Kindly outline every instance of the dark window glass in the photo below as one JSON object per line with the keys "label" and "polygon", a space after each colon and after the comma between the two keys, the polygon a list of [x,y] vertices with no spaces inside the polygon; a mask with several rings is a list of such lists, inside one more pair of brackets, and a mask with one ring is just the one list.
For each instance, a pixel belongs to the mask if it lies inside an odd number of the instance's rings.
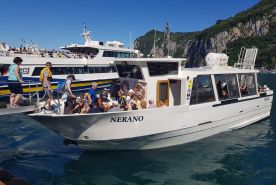
{"label": "dark window glass", "polygon": [[178,74],[178,63],[166,62],[148,62],[148,67],[150,76],[169,75],[172,74]]}
{"label": "dark window glass", "polygon": [[238,82],[237,84],[236,74],[217,74],[219,75],[215,75],[215,80],[217,88],[217,92],[218,94],[219,100],[234,99],[239,97]]}
{"label": "dark window glass", "polygon": [[215,101],[215,98],[212,84],[211,77],[210,75],[200,75],[202,76],[197,76],[193,81],[192,93],[190,103],[191,105],[203,103]]}
{"label": "dark window glass", "polygon": [[[107,67],[53,67],[52,70],[52,74],[55,75],[62,75],[75,74],[79,74],[96,73],[106,73],[117,72],[117,70],[115,66],[109,66]],[[33,72],[32,76],[39,76],[41,72],[44,67],[36,67]]]}
{"label": "dark window glass", "polygon": [[159,99],[164,101],[168,99],[168,82],[162,83],[162,81],[159,85],[160,90],[159,88],[160,95],[159,93]]}
{"label": "dark window glass", "polygon": [[120,78],[121,77],[130,78],[139,79],[143,79],[141,71],[139,66],[137,65],[116,65],[119,73]]}
{"label": "dark window glass", "polygon": [[33,72],[32,76],[40,76],[41,70],[45,67],[35,67],[34,71]]}
{"label": "dark window glass", "polygon": [[239,74],[238,77],[239,75],[239,80],[241,96],[247,96],[256,95],[257,93],[255,77],[254,73],[246,73],[244,74]]}
{"label": "dark window glass", "polygon": [[104,51],[103,56],[103,57],[107,57],[122,58],[130,58],[130,53],[125,52],[121,52],[109,51]]}
{"label": "dark window glass", "polygon": [[74,70],[74,74],[86,74],[87,72],[87,68],[83,67],[75,67],[73,68]]}

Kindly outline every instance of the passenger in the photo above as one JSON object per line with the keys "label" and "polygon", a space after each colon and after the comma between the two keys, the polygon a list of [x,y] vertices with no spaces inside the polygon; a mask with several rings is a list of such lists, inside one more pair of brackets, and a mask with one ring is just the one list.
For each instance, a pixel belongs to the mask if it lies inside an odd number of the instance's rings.
{"label": "passenger", "polygon": [[[46,67],[42,69],[41,73],[40,74],[40,80],[42,83],[43,88],[45,92],[48,97],[48,98],[45,103],[43,107],[42,108],[42,109],[46,109],[50,110],[51,108],[51,103],[53,90],[52,90],[50,82],[51,82],[52,78],[52,73],[51,71],[52,67],[52,63],[50,62],[46,62]],[[47,108],[45,107],[48,106]]]}
{"label": "passenger", "polygon": [[120,109],[118,101],[114,101],[113,100],[111,109],[109,109],[109,112],[117,112],[122,110]]}
{"label": "passenger", "polygon": [[88,113],[90,110],[91,106],[93,106],[92,103],[92,99],[89,93],[85,93],[83,99],[84,104],[82,109],[81,110],[81,114],[86,113]]}
{"label": "passenger", "polygon": [[103,110],[100,106],[97,100],[93,103],[93,105],[90,110],[89,112],[92,113],[98,113],[103,112]]}
{"label": "passenger", "polygon": [[143,109],[147,109],[147,102],[143,100],[141,102],[141,108]]}
{"label": "passenger", "polygon": [[91,98],[91,102],[94,103],[97,97],[96,94],[97,84],[98,83],[94,82],[91,84],[91,88],[90,88],[88,93],[89,93]]}
{"label": "passenger", "polygon": [[71,74],[72,75],[68,75],[67,78],[65,86],[65,92],[69,94],[68,95],[72,98],[76,98],[76,97],[73,93],[71,87],[72,81],[76,80],[75,79],[75,76]]}
{"label": "passenger", "polygon": [[103,112],[108,112],[109,108],[110,108],[109,103],[107,98],[102,99],[103,98],[99,98],[101,99],[101,103],[100,105],[103,109]]}
{"label": "passenger", "polygon": [[22,83],[23,83],[22,77],[22,73],[20,69],[20,66],[23,61],[20,57],[15,57],[13,61],[15,63],[11,65],[10,65],[9,69],[8,86],[11,93],[10,98],[10,106],[13,108],[19,107],[18,102],[20,100],[22,93],[23,95],[23,90],[21,84]]}
{"label": "passenger", "polygon": [[163,100],[160,100],[159,102],[160,108],[162,108],[167,107],[167,106]]}
{"label": "passenger", "polygon": [[240,87],[241,95],[247,95],[248,94],[248,90],[246,85],[244,84],[243,83]]}
{"label": "passenger", "polygon": [[83,108],[85,104],[85,99],[84,98],[85,94],[83,93],[81,93],[79,97],[79,98],[76,99],[76,105],[75,103],[73,113],[79,113],[80,115],[82,108],[83,110]]}
{"label": "passenger", "polygon": [[130,109],[128,110],[138,110],[137,106],[136,101],[131,100],[129,104],[130,104]]}
{"label": "passenger", "polygon": [[223,80],[222,85],[222,94],[223,98],[227,98],[228,96],[228,90],[226,81]]}
{"label": "passenger", "polygon": [[142,109],[141,105],[141,101],[138,95],[135,95],[133,99],[135,100],[136,104],[138,110],[141,110]]}
{"label": "passenger", "polygon": [[149,100],[148,103],[149,104],[148,109],[156,108],[156,106],[153,100]]}
{"label": "passenger", "polygon": [[217,91],[220,99],[223,98],[223,97],[222,90],[223,92],[222,87],[222,82],[219,80],[217,83]]}
{"label": "passenger", "polygon": [[266,86],[268,85],[264,85],[263,88],[264,91],[269,91],[270,89]]}
{"label": "passenger", "polygon": [[68,106],[73,106],[73,105],[76,100],[76,96],[72,93],[71,86],[73,80],[75,80],[75,76],[71,74],[72,75],[68,75],[66,80],[65,83],[64,90],[64,94],[66,97],[66,101]]}

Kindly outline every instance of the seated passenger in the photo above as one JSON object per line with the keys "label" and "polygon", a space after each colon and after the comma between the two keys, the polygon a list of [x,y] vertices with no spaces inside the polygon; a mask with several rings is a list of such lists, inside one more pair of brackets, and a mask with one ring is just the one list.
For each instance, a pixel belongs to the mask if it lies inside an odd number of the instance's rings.
{"label": "seated passenger", "polygon": [[112,104],[112,106],[109,110],[109,112],[117,112],[122,110],[120,109],[118,101],[113,101]]}
{"label": "seated passenger", "polygon": [[89,112],[92,113],[98,113],[103,112],[103,110],[101,106],[99,105],[98,101],[96,101],[92,104],[94,105],[91,107]]}
{"label": "seated passenger", "polygon": [[162,108],[167,107],[167,106],[163,100],[160,100],[159,102],[160,108]]}
{"label": "seated passenger", "polygon": [[91,97],[89,93],[85,93],[83,99],[84,104],[82,109],[81,110],[81,114],[84,113],[88,113],[92,104],[92,101]]}
{"label": "seated passenger", "polygon": [[223,80],[222,83],[222,87],[221,85],[222,91],[222,96],[224,99],[228,98],[228,90],[226,81]]}
{"label": "seated passenger", "polygon": [[220,99],[223,98],[222,91],[222,82],[219,80],[216,85],[217,87],[217,89],[218,95]]}
{"label": "seated passenger", "polygon": [[129,106],[129,110],[138,110],[137,106],[136,101],[130,101]]}
{"label": "seated passenger", "polygon": [[266,86],[268,85],[264,85],[263,88],[264,91],[269,91],[270,89]]}
{"label": "seated passenger", "polygon": [[246,85],[244,84],[243,83],[240,87],[241,95],[247,95],[248,94],[248,90]]}
{"label": "seated passenger", "polygon": [[84,95],[85,97],[84,93],[81,93],[79,97],[79,98],[76,99],[76,102],[74,106],[73,113],[81,113],[81,111],[83,108],[85,104],[85,102]]}
{"label": "seated passenger", "polygon": [[148,109],[156,108],[156,106],[153,100],[149,100],[148,102],[149,106],[148,104]]}

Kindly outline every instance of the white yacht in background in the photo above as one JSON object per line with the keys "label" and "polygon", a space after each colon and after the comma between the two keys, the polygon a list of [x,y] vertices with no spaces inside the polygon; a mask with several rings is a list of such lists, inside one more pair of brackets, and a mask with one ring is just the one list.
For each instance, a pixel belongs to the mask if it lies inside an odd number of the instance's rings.
{"label": "white yacht in background", "polygon": [[126,111],[80,114],[63,114],[64,105],[62,102],[58,112],[47,113],[42,111],[37,113],[29,114],[29,116],[51,130],[62,136],[68,141],[88,150],[142,150],[166,147],[195,141],[222,132],[241,128],[261,120],[270,116],[273,98],[273,91],[268,89],[258,89],[257,76],[258,71],[254,69],[255,57],[248,57],[256,54],[257,50],[255,48],[246,50],[245,59],[240,61],[233,67],[227,66],[228,56],[224,54],[211,53],[206,56],[207,66],[199,68],[184,68],[185,59],[162,58],[145,58],[119,59],[115,60],[118,71],[121,88],[125,86],[129,89],[134,89],[139,84],[145,94],[142,97],[146,103],[150,100],[155,100],[157,108]]}
{"label": "white yacht in background", "polygon": [[[105,43],[97,41],[93,41],[90,37],[90,32],[86,30],[86,25],[82,34],[85,42],[83,45],[77,44],[73,44],[66,46],[60,48],[66,51],[52,51],[40,50],[35,47],[23,47],[19,49],[9,49],[3,50],[0,54],[0,99],[9,96],[10,92],[7,85],[8,69],[13,62],[14,57],[21,57],[23,60],[21,67],[23,74],[23,81],[29,81],[38,82],[40,73],[48,61],[52,63],[53,82],[53,88],[55,88],[58,81],[64,80],[68,74],[74,74],[76,78],[72,85],[73,89],[77,91],[88,89],[93,81],[99,84],[99,90],[105,87],[109,87],[113,80],[118,78],[117,70],[112,61],[117,58],[134,58],[139,56],[139,50],[124,48],[123,43],[116,41],[109,41]],[[37,89],[37,83],[33,83],[31,84],[23,84],[24,93],[34,92],[42,90],[40,83]]]}

